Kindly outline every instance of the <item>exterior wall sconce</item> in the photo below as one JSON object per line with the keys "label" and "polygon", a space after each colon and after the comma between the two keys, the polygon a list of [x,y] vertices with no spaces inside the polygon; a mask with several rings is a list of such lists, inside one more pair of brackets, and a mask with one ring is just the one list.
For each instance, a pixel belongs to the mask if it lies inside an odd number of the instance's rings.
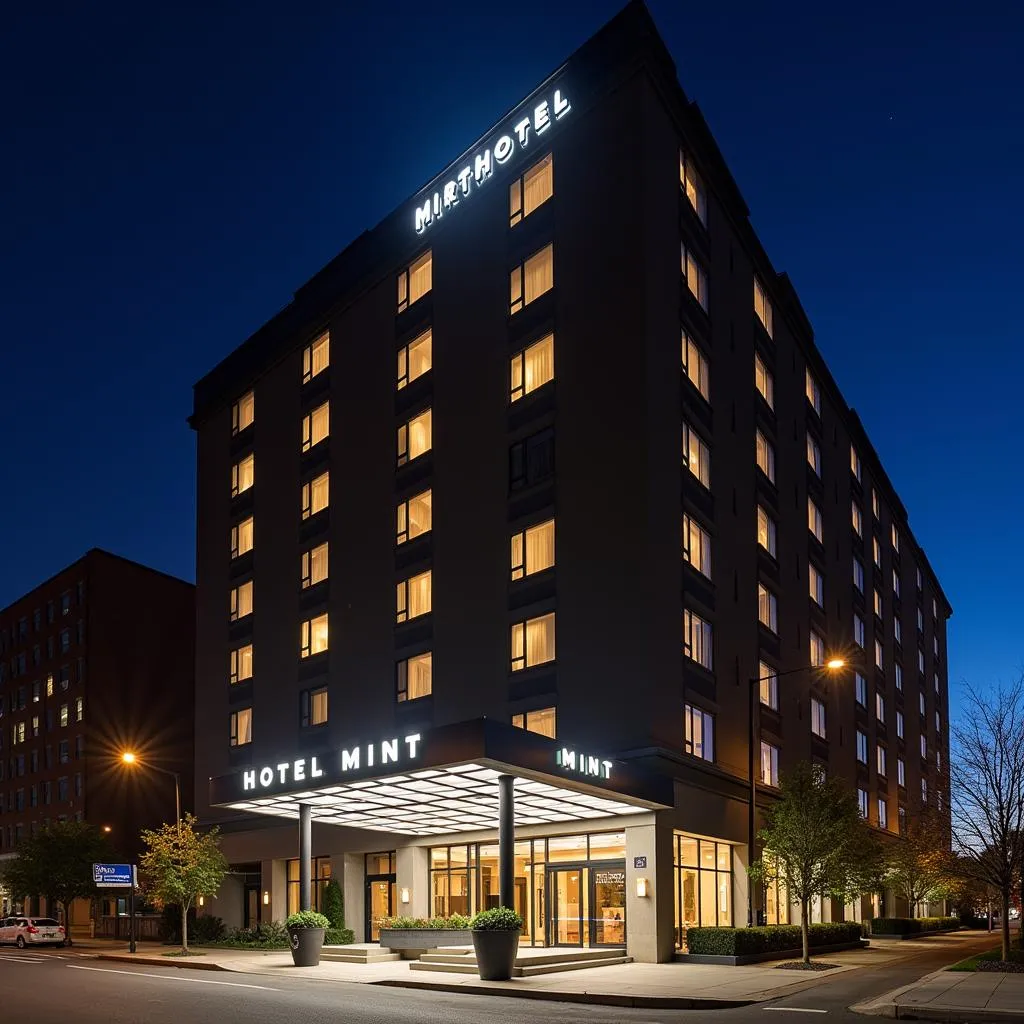
{"label": "exterior wall sconce", "polygon": [[649,885],[649,880],[644,877],[638,877],[636,880],[636,896],[639,898],[647,898],[650,896]]}
{"label": "exterior wall sconce", "polygon": [[270,903],[270,894],[268,890],[264,890],[263,895],[263,904],[267,907]]}
{"label": "exterior wall sconce", "polygon": [[400,891],[400,902],[403,904],[409,904],[411,900],[410,888],[406,887],[402,887]]}
{"label": "exterior wall sconce", "polygon": [[198,906],[203,907],[205,902],[205,899],[203,895],[199,895],[198,900]]}

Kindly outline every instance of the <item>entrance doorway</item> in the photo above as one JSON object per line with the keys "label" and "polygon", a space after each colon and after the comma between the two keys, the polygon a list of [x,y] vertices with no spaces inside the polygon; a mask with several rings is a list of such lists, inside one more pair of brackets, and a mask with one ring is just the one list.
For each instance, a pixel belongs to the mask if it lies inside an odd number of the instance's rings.
{"label": "entrance doorway", "polygon": [[625,946],[625,862],[599,865],[585,864],[549,868],[547,872],[547,902],[550,909],[547,931],[547,944],[555,946]]}
{"label": "entrance doorway", "polygon": [[243,910],[243,927],[247,928],[255,928],[260,922],[260,890],[259,886],[245,885],[245,896]]}
{"label": "entrance doorway", "polygon": [[364,863],[365,891],[364,897],[365,917],[365,942],[378,942],[380,937],[380,922],[382,918],[392,916],[395,911],[395,850],[365,854]]}

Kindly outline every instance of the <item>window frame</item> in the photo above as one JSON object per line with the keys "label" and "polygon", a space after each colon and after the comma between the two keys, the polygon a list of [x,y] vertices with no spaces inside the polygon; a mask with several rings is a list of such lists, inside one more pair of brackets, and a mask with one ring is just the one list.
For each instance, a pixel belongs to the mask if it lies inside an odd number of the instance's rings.
{"label": "window frame", "polygon": [[[301,383],[305,384],[329,368],[330,364],[330,330],[323,332],[303,349],[303,362]],[[326,360],[317,368],[317,357],[322,349],[326,349]]]}
{"label": "window frame", "polygon": [[[694,758],[715,764],[715,715],[701,708],[690,703],[684,703],[684,736],[683,749],[684,753]],[[700,741],[696,739],[695,721],[699,721]],[[710,746],[710,756],[705,756],[704,751]],[[710,733],[710,742],[706,738]],[[697,752],[698,746],[702,752]]]}
{"label": "window frame", "polygon": [[[395,675],[396,703],[410,703],[418,700],[422,700],[433,695],[433,675],[432,650],[417,652],[395,662]],[[425,693],[409,696],[409,668],[411,662],[418,662],[424,659],[430,664],[430,689]]]}
{"label": "window frame", "polygon": [[[553,240],[545,244],[524,258],[509,271],[509,288],[510,286],[508,313],[510,317],[515,315],[555,288],[554,256],[553,251],[554,247]],[[541,257],[546,253],[550,253],[551,285],[527,300],[526,291],[527,267],[535,260]]]}
{"label": "window frame", "polygon": [[[531,214],[545,204],[554,197],[553,166],[553,153],[549,151],[509,184],[509,228],[514,227],[523,221]],[[550,186],[546,196],[528,210],[526,208],[526,194],[527,177],[536,172],[541,173],[547,167]],[[538,172],[539,167],[543,170]]]}
{"label": "window frame", "polygon": [[[428,326],[400,347],[397,351],[396,390],[402,390],[414,381],[419,379],[432,371],[432,340],[433,330],[432,326]],[[426,368],[410,377],[410,355],[415,347],[420,347],[424,342],[424,338],[429,351],[428,364]]]}
{"label": "window frame", "polygon": [[[321,729],[329,724],[329,686],[326,683],[302,690],[300,694],[300,729]],[[314,722],[316,699],[321,696],[323,697],[324,713],[322,720]]]}
{"label": "window frame", "polygon": [[[426,248],[400,270],[397,276],[397,313],[401,313],[408,309],[432,291],[432,248]],[[414,273],[429,263],[430,265],[430,282],[427,288],[418,294],[415,298],[411,298],[411,285]]]}
{"label": "window frame", "polygon": [[[511,356],[509,363],[509,404],[514,403],[554,382],[556,378],[554,342],[554,331],[549,331]],[[527,369],[530,353],[535,353],[541,346],[550,347],[551,356],[550,361],[551,375],[527,388]]]}

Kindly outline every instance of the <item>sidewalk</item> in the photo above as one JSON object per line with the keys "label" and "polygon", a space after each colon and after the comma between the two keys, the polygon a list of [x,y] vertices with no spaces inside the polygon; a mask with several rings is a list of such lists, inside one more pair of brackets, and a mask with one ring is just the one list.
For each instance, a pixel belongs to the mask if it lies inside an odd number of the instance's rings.
{"label": "sidewalk", "polygon": [[888,993],[880,999],[851,1007],[856,1012],[898,1019],[974,1023],[993,1021],[1024,1023],[1024,974],[987,972],[952,972],[942,969],[911,985]]}

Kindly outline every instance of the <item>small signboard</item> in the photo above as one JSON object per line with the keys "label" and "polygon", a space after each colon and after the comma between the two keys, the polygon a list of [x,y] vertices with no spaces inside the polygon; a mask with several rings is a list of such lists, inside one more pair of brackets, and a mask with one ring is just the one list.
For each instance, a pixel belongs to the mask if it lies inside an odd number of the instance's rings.
{"label": "small signboard", "polygon": [[124,864],[111,864],[93,863],[93,880],[97,887],[120,888],[131,888],[134,884],[134,865]]}
{"label": "small signboard", "polygon": [[634,869],[647,869],[647,856],[635,856],[633,859]]}

